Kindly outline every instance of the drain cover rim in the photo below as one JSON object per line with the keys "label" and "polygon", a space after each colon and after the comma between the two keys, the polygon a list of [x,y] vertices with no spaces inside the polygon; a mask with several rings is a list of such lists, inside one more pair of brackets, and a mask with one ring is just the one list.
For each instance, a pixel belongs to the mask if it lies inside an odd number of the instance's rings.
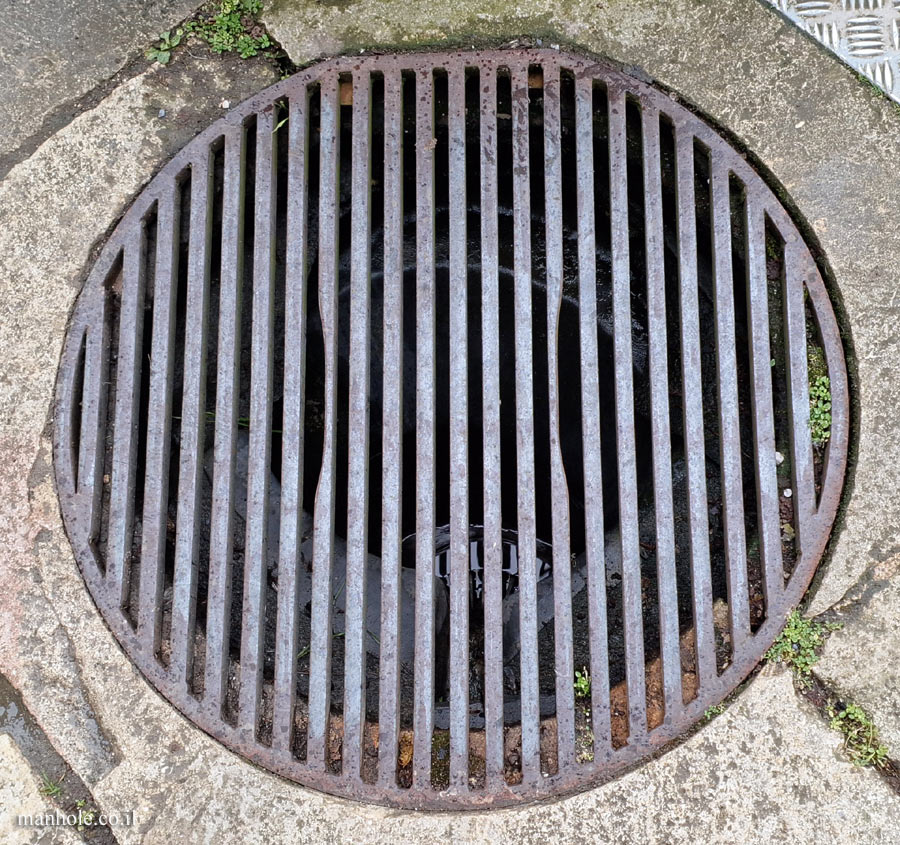
{"label": "drain cover rim", "polygon": [[245,758],[307,786],[337,795],[403,807],[471,808],[512,805],[550,795],[562,795],[597,785],[679,737],[702,717],[708,707],[718,703],[752,671],[780,630],[789,609],[799,603],[812,578],[830,535],[843,487],[849,437],[849,393],[844,356],[834,313],[822,278],[797,227],[775,193],[729,142],[704,121],[667,94],[601,62],[548,50],[404,54],[387,57],[343,57],[316,64],[249,99],[193,139],[162,168],[126,212],[100,254],[77,301],[67,334],[57,383],[56,420],[70,420],[77,405],[69,372],[75,369],[85,328],[98,318],[96,295],[109,276],[113,264],[147,213],[178,173],[205,147],[253,114],[273,109],[276,101],[329,73],[347,73],[370,68],[380,70],[452,67],[457,63],[494,69],[512,64],[548,64],[599,77],[611,89],[618,87],[655,105],[704,144],[725,156],[733,173],[751,189],[775,200],[764,205],[782,235],[791,235],[802,255],[809,256],[806,284],[812,308],[818,320],[832,385],[834,424],[823,477],[821,500],[813,516],[815,528],[777,605],[767,607],[767,618],[753,637],[754,648],[748,648],[681,711],[677,725],[666,720],[641,742],[631,741],[602,760],[575,765],[534,785],[508,785],[496,791],[411,789],[366,784],[352,778],[310,770],[304,760],[287,760],[272,749],[251,741],[196,699],[184,685],[173,685],[172,678],[139,640],[106,587],[93,550],[77,539],[91,533],[78,512],[82,497],[75,489],[75,473],[65,435],[65,423],[54,427],[54,463],[64,520],[80,569],[101,615],[131,660],[164,698],[206,732]]}

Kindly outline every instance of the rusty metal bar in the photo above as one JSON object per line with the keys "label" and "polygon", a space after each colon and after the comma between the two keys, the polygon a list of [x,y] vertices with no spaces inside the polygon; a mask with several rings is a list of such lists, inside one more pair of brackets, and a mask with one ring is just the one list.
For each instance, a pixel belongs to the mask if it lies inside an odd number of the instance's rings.
{"label": "rusty metal bar", "polygon": [[751,401],[753,405],[753,436],[755,460],[756,496],[760,540],[759,545],[766,604],[767,609],[780,601],[784,586],[784,570],[781,560],[781,521],[778,510],[778,481],[775,464],[775,417],[772,400],[772,352],[769,340],[769,312],[768,283],[766,275],[766,240],[765,213],[757,198],[748,192],[746,202],[747,299],[750,325],[750,368],[752,376]]}
{"label": "rusty metal bar", "polygon": [[828,292],[813,256],[809,253],[804,257],[806,265],[806,286],[813,318],[818,328],[827,366],[831,399],[831,423],[830,434],[824,457],[824,464],[815,519],[816,532],[810,543],[804,548],[801,564],[796,567],[794,577],[803,572],[803,564],[812,565],[818,554],[816,543],[822,544],[827,537],[839,506],[848,450],[850,419],[849,379],[841,341],[840,327],[835,320],[828,318],[831,307]]}
{"label": "rusty metal bar", "polygon": [[522,740],[522,777],[525,784],[536,784],[541,778],[538,658],[536,594],[537,570],[536,547],[534,436],[531,264],[528,67],[517,65],[510,68],[512,102],[513,202],[516,400],[517,492],[520,637],[520,697]]}
{"label": "rusty metal bar", "polygon": [[368,71],[353,76],[351,254],[348,482],[344,667],[343,740],[342,769],[350,779],[360,778],[365,717],[366,662],[366,587],[368,515],[370,288],[371,112],[371,84]]}
{"label": "rusty metal bar", "polygon": [[312,770],[325,771],[331,694],[332,594],[332,562],[334,546],[334,502],[335,496],[337,359],[338,257],[338,223],[335,211],[338,207],[339,189],[340,134],[339,127],[338,82],[336,75],[322,80],[320,88],[320,175],[319,198],[319,302],[325,353],[324,410],[324,435],[322,465],[315,501],[313,531],[313,556],[308,709],[307,762]]}
{"label": "rusty metal bar", "polygon": [[497,76],[493,63],[479,67],[480,105],[480,191],[482,319],[483,492],[484,526],[483,552],[484,604],[484,660],[486,779],[489,789],[497,790],[504,782],[503,641],[502,626],[502,553],[499,352],[498,176],[497,169]]}
{"label": "rusty metal bar", "polygon": [[281,480],[281,496],[273,719],[273,747],[289,757],[292,752],[293,730],[297,679],[298,574],[303,524],[304,421],[306,376],[307,265],[308,161],[308,91],[304,86],[288,103],[288,156],[284,347],[284,372]]}
{"label": "rusty metal bar", "polygon": [[623,89],[608,86],[610,184],[615,380],[615,392],[619,501],[619,519],[622,559],[622,585],[629,720],[629,736],[632,741],[641,741],[647,730],[639,538],[634,404],[629,234],[626,147],[626,99]]}
{"label": "rusty metal bar", "polygon": [[594,759],[605,759],[612,751],[607,616],[599,389],[599,362],[597,318],[596,229],[594,198],[593,79],[575,77],[575,92],[577,192],[579,295],[579,313],[581,348],[582,447],[584,470],[585,532],[588,588],[592,724],[594,736]]}
{"label": "rusty metal bar", "polygon": [[415,565],[416,569],[415,642],[415,664],[413,718],[414,731],[413,786],[419,789],[430,788],[430,782],[434,712],[434,586],[435,511],[435,316],[434,195],[434,106],[433,73],[431,68],[417,71],[416,80],[416,221],[416,521]]}
{"label": "rusty metal bar", "polygon": [[144,502],[141,543],[139,598],[137,621],[138,637],[149,655],[155,655],[160,647],[161,609],[168,514],[170,431],[171,426],[175,303],[177,287],[180,205],[180,190],[177,182],[158,199],[151,353],[149,368],[149,394]]}
{"label": "rusty metal bar", "polygon": [[247,480],[247,510],[244,564],[243,617],[241,635],[241,661],[238,730],[246,742],[255,740],[259,716],[265,635],[269,548],[278,539],[267,536],[271,469],[271,436],[274,320],[274,271],[277,146],[274,131],[274,107],[258,113],[256,137],[253,256],[253,282],[248,475]]}
{"label": "rusty metal bar", "polygon": [[766,263],[765,217],[763,208],[755,196],[748,191],[746,201],[745,222],[746,228],[747,296],[748,300],[754,443],[755,475],[757,498],[759,542],[766,607],[771,608],[781,600],[784,582],[780,533],[780,522],[775,454],[776,446],[775,442],[770,335]]}
{"label": "rusty metal bar", "polygon": [[109,507],[106,580],[111,584],[111,600],[121,607],[127,598],[128,582],[125,571],[127,562],[131,560],[134,505],[133,489],[135,484],[138,417],[142,363],[141,357],[145,287],[145,269],[147,246],[146,219],[133,223],[134,229],[124,248],[123,265],[123,283],[120,312],[113,439],[113,456]]}
{"label": "rusty metal bar", "polygon": [[677,124],[676,130],[677,218],[679,257],[679,287],[682,365],[683,425],[687,472],[693,611],[698,676],[701,686],[712,683],[716,676],[712,614],[712,599],[705,466],[705,445],[703,419],[699,322],[695,193],[694,137],[685,124]]}
{"label": "rusty metal bar", "polygon": [[200,489],[205,449],[207,347],[211,241],[212,231],[212,150],[192,163],[187,299],[179,478],[171,638],[171,671],[177,683],[190,684],[193,667],[198,562],[200,535]]}
{"label": "rusty metal bar", "polygon": [[714,303],[716,330],[716,348],[723,521],[724,526],[727,576],[727,597],[730,619],[732,650],[741,649],[750,633],[749,604],[741,458],[740,410],[738,402],[738,388],[731,237],[730,172],[728,165],[720,156],[711,156],[711,203],[715,292]]}
{"label": "rusty metal bar", "polygon": [[243,280],[243,213],[245,182],[245,131],[242,125],[230,126],[225,132],[222,236],[217,354],[216,409],[213,454],[213,479],[210,524],[210,553],[207,609],[204,693],[204,707],[214,718],[220,718],[229,668],[229,651],[232,580],[234,482],[240,367],[242,290]]}
{"label": "rusty metal bar", "polygon": [[451,625],[449,663],[450,675],[450,785],[457,790],[467,790],[469,781],[469,573],[470,569],[469,516],[468,406],[467,281],[465,67],[459,64],[451,68],[448,76],[449,184],[449,289],[450,489],[450,621]]}
{"label": "rusty metal bar", "polygon": [[806,331],[805,280],[811,269],[804,256],[809,251],[798,237],[785,242],[784,279],[783,281],[785,334],[790,398],[790,439],[795,528],[800,555],[811,539],[814,529],[816,502],[812,447],[809,416],[809,388]]}
{"label": "rusty metal bar", "polygon": [[379,699],[379,783],[386,788],[395,788],[399,738],[400,630],[402,511],[403,368],[403,113],[401,72],[395,69],[384,73],[384,238],[383,364],[382,477],[381,633]]}
{"label": "rusty metal bar", "polygon": [[559,769],[570,766],[575,757],[574,713],[574,674],[569,506],[567,481],[561,450],[558,358],[559,324],[563,290],[563,214],[561,158],[560,69],[555,64],[544,65],[545,220],[546,236],[548,385],[550,448],[550,482],[552,494],[552,530],[554,607],[557,741],[557,764]]}
{"label": "rusty metal bar", "polygon": [[653,105],[642,102],[642,129],[647,295],[647,325],[650,385],[652,448],[657,575],[659,596],[660,653],[664,698],[664,722],[670,725],[683,706],[677,588],[669,396],[669,378],[667,354],[667,321],[660,143],[660,113]]}
{"label": "rusty metal bar", "polygon": [[82,385],[90,389],[82,389],[81,404],[81,424],[78,457],[77,483],[78,497],[88,510],[84,526],[86,543],[91,544],[97,540],[101,522],[103,455],[105,447],[105,435],[107,388],[109,381],[109,350],[110,334],[108,320],[108,297],[102,296],[97,304],[96,310],[85,329],[84,375]]}

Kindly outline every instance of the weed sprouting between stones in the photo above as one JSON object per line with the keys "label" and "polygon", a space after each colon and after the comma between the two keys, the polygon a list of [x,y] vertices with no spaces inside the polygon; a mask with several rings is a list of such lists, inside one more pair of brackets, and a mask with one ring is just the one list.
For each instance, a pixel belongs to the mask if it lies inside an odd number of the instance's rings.
{"label": "weed sprouting between stones", "polygon": [[799,684],[803,686],[808,684],[812,668],[819,660],[819,651],[824,644],[827,634],[842,626],[829,623],[822,623],[805,618],[795,609],[789,614],[785,627],[765,655],[767,661],[783,663],[791,668]]}

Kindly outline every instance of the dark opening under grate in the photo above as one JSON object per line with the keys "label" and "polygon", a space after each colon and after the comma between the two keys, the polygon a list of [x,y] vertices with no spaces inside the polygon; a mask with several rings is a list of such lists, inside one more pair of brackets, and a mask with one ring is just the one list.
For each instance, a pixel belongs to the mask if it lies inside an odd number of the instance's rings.
{"label": "dark opening under grate", "polygon": [[[511,804],[596,783],[669,742],[737,686],[761,657],[808,585],[831,529],[843,481],[848,439],[848,385],[838,328],[816,263],[784,207],[742,156],[675,99],[602,64],[548,50],[342,58],[310,68],[258,95],[198,136],[142,192],[107,242],[78,301],[65,345],[56,410],[55,463],[64,518],[86,582],[107,623],[144,674],[178,709],[239,754],[314,788],[399,806],[472,807]],[[820,406],[810,427],[810,387],[831,392],[830,431]]]}

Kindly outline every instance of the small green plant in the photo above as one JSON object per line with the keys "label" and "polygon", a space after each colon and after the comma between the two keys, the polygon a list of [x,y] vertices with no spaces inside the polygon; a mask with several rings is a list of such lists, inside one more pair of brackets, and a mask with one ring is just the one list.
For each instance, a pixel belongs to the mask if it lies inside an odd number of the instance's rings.
{"label": "small green plant", "polygon": [[186,27],[186,31],[206,41],[214,52],[221,53],[236,52],[243,59],[252,57],[272,46],[270,39],[256,19],[262,7],[261,0],[219,0],[218,7],[211,16],[203,17],[189,23]]}
{"label": "small green plant", "polygon": [[59,798],[62,793],[62,784],[64,777],[54,780],[49,777],[45,774],[41,774],[40,778],[41,782],[39,788],[39,792],[46,797],[53,799]]}
{"label": "small green plant", "polygon": [[839,710],[830,705],[828,709],[831,728],[840,731],[844,736],[844,748],[853,763],[858,766],[868,766],[883,767],[887,760],[887,749],[881,742],[877,728],[870,717],[860,706],[851,703]]}
{"label": "small green plant", "polygon": [[574,692],[578,698],[589,698],[591,691],[591,681],[590,674],[585,666],[582,671],[575,670]]}
{"label": "small green plant", "polygon": [[725,712],[726,706],[724,702],[707,708],[704,714],[704,720],[709,721]]}
{"label": "small green plant", "polygon": [[170,31],[159,35],[160,40],[158,44],[148,49],[145,54],[146,58],[151,61],[155,61],[163,65],[167,64],[170,60],[172,51],[180,44],[185,33],[185,28],[179,28],[175,30],[174,34]]}
{"label": "small green plant", "polygon": [[830,381],[827,376],[817,376],[810,388],[810,426],[813,443],[818,446],[824,445],[830,439],[831,417],[831,404]]}
{"label": "small green plant", "polygon": [[86,810],[87,803],[85,799],[77,799],[74,806],[79,810],[79,822],[76,828],[79,832],[83,832],[85,828],[93,826],[96,822],[96,811],[92,808]]}
{"label": "small green plant", "polygon": [[164,65],[169,62],[173,51],[186,36],[193,36],[208,43],[211,50],[219,54],[236,53],[246,60],[274,46],[257,18],[262,6],[261,0],[218,0],[217,4],[209,6],[194,19],[174,31],[161,34],[159,42],[146,51],[146,58]]}
{"label": "small green plant", "polygon": [[810,682],[809,678],[812,668],[819,660],[818,651],[824,643],[828,632],[841,626],[820,623],[803,617],[797,610],[791,612],[783,630],[765,656],[769,662],[780,662],[790,666],[801,685],[807,686]]}

